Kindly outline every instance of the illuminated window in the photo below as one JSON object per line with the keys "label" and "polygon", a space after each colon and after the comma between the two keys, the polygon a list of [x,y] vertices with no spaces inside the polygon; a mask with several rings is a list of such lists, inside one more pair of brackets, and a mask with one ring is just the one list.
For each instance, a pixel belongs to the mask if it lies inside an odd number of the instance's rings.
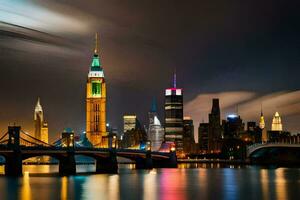
{"label": "illuminated window", "polygon": [[92,84],[92,95],[95,96],[99,96],[100,98],[101,94],[101,85],[100,81],[93,81]]}
{"label": "illuminated window", "polygon": [[165,92],[166,97],[167,96],[170,96],[172,92],[171,89],[167,89]]}
{"label": "illuminated window", "polygon": [[176,95],[182,95],[182,93],[181,89],[176,89]]}

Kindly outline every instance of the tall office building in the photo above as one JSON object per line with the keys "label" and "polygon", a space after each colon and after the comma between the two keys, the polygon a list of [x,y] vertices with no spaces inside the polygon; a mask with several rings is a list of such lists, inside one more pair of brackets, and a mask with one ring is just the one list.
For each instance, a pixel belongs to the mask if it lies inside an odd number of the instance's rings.
{"label": "tall office building", "polygon": [[273,117],[272,124],[272,129],[270,130],[275,131],[281,131],[283,130],[281,120],[281,118],[278,112],[277,111]]}
{"label": "tall office building", "polygon": [[47,122],[44,121],[43,111],[42,107],[40,103],[40,99],[39,97],[35,107],[34,114],[34,119],[35,133],[34,137],[46,143],[48,143],[48,126]]}
{"label": "tall office building", "polygon": [[183,122],[183,149],[185,154],[194,152],[195,148],[194,130],[194,128],[193,121],[191,117],[185,116]]}
{"label": "tall office building", "polygon": [[[224,131],[223,136],[224,134],[224,138],[239,138],[241,133],[245,132],[244,131],[244,124],[240,116],[238,115],[232,114],[227,116],[227,121],[223,120],[222,124]],[[256,126],[255,124],[254,126]]]}
{"label": "tall office building", "polygon": [[161,124],[159,119],[158,119],[156,102],[154,98],[153,100],[151,108],[151,109],[148,114],[149,118],[149,126],[147,134],[148,140],[152,141],[151,142],[151,150],[153,151],[157,151],[160,149],[161,145],[164,140],[164,129]]}
{"label": "tall office building", "polygon": [[183,151],[183,95],[182,90],[181,88],[177,88],[176,83],[176,73],[174,73],[173,86],[172,88],[169,88],[165,90],[165,141],[168,142],[174,142],[175,144],[177,153],[182,153]]}
{"label": "tall office building", "polygon": [[93,56],[92,63],[89,70],[87,82],[86,87],[86,134],[88,139],[94,146],[101,147],[108,147],[108,141],[104,138],[107,138],[106,125],[106,83],[102,66],[100,60],[99,56],[98,43],[98,38],[96,33],[96,43]]}
{"label": "tall office building", "polygon": [[266,130],[264,117],[262,109],[261,110],[261,114],[259,124],[259,126],[262,132],[261,139],[262,142],[264,143],[268,141],[268,137],[267,130]]}
{"label": "tall office building", "polygon": [[124,133],[121,138],[121,141],[120,146],[123,148],[129,148],[127,147],[134,148],[141,148],[143,145],[147,140],[147,134],[144,128],[145,127],[142,127],[136,115],[125,115],[123,116],[124,124]]}
{"label": "tall office building", "polygon": [[209,152],[216,152],[220,151],[220,146],[219,142],[222,136],[221,134],[222,132],[220,118],[220,114],[219,99],[213,99],[212,102],[212,107],[211,112],[209,115],[209,142],[208,146]]}
{"label": "tall office building", "polygon": [[209,123],[201,123],[199,124],[198,133],[198,139],[199,149],[201,153],[207,153],[208,151],[208,141]]}

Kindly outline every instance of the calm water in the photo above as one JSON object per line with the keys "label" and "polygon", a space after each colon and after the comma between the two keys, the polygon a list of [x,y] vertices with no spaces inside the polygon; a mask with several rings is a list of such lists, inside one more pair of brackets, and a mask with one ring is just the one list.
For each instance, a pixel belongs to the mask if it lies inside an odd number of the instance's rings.
{"label": "calm water", "polygon": [[[199,166],[191,165],[181,164],[178,169],[167,169],[137,170],[131,169],[134,165],[121,165],[118,175],[104,175],[83,173],[76,176],[66,177],[59,177],[54,174],[58,172],[58,166],[24,166],[24,177],[20,178],[9,178],[4,176],[0,176],[0,199],[24,199],[28,200],[33,199],[47,199],[51,200],[56,199],[124,199],[128,200],[137,199],[160,199],[165,200],[194,199],[300,199],[300,169],[291,168],[265,169],[252,166],[237,168],[210,168],[210,165],[197,165]],[[93,165],[82,165],[77,167],[77,171],[86,172],[95,170]],[[52,172],[51,175],[42,173]]]}

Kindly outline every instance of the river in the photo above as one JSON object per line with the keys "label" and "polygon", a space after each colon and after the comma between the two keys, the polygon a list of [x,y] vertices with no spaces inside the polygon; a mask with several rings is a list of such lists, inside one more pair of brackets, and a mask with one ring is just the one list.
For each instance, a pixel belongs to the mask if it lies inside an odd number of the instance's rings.
{"label": "river", "polygon": [[[180,164],[177,169],[135,170],[133,164],[119,165],[119,173],[113,175],[88,173],[96,170],[93,165],[77,165],[78,176],[60,177],[57,175],[58,169],[58,165],[23,165],[24,176],[19,178],[11,178],[4,175],[0,176],[0,199],[22,199],[26,200],[35,199],[41,200],[68,199],[107,199],[111,200],[118,199],[138,200],[143,199],[150,200],[154,199],[170,200],[193,199],[253,199],[257,200],[262,199],[300,199],[300,169],[296,168],[284,168],[268,169],[255,166],[229,166],[194,164]],[[3,166],[0,166],[0,172],[3,172]]]}

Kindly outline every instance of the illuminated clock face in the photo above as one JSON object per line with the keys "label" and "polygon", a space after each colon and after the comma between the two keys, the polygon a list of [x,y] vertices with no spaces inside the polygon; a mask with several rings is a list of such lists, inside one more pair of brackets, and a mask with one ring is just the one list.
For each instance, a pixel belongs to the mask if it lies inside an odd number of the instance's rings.
{"label": "illuminated clock face", "polygon": [[92,91],[92,96],[95,97],[101,97],[101,82],[99,81],[92,81],[92,89],[91,87]]}

